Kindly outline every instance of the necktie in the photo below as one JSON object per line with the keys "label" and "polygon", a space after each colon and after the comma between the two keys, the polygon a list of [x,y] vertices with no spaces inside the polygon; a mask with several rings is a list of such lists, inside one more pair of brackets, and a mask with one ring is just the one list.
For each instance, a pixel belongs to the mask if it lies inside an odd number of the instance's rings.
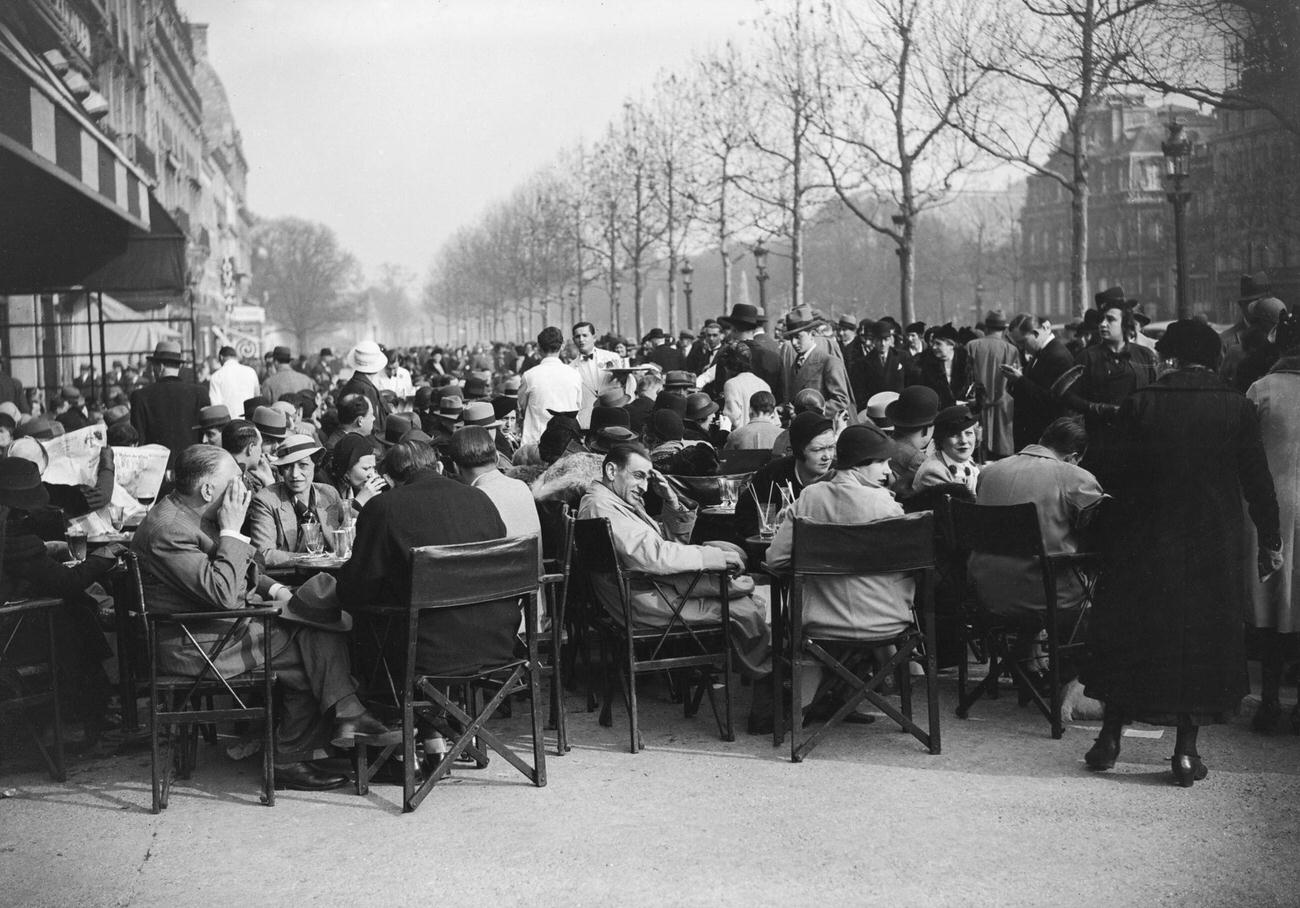
{"label": "necktie", "polygon": [[594,359],[594,353],[590,353],[588,354],[582,354],[582,359],[585,361],[589,361]]}

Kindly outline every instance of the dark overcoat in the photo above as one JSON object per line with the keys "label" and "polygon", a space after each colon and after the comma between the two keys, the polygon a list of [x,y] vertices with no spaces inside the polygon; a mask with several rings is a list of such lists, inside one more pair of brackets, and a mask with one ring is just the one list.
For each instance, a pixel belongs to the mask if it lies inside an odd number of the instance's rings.
{"label": "dark overcoat", "polygon": [[1043,432],[1052,421],[1066,413],[1066,407],[1060,397],[1052,392],[1052,384],[1074,365],[1074,360],[1066,346],[1056,337],[1042,347],[1020,377],[1008,384],[1014,404],[1013,435],[1016,452],[1028,445],[1037,443]]}
{"label": "dark overcoat", "polygon": [[[1174,724],[1176,714],[1189,713],[1203,723],[1234,710],[1249,689],[1244,652],[1244,624],[1250,584],[1258,582],[1240,553],[1247,533],[1256,531],[1263,542],[1278,540],[1278,510],[1254,405],[1207,370],[1176,371],[1131,394],[1121,406],[1110,454],[1119,460],[1107,471],[1116,478],[1114,507],[1105,523],[1104,564],[1097,586],[1090,633],[1091,658],[1085,674],[1088,695],[1149,721]],[[1255,528],[1246,527],[1243,497]]]}
{"label": "dark overcoat", "polygon": [[173,469],[177,455],[187,447],[200,441],[200,434],[194,427],[199,423],[199,410],[211,404],[207,387],[172,376],[160,377],[154,384],[135,390],[130,397],[130,421],[140,437],[140,444],[161,444],[171,451],[168,468]]}

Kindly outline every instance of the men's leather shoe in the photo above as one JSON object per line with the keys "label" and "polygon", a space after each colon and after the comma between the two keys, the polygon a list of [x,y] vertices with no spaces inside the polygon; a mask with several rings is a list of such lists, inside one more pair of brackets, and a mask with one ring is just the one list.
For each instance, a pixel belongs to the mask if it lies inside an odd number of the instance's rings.
{"label": "men's leather shoe", "polygon": [[285,765],[275,765],[274,770],[274,786],[276,790],[317,791],[327,791],[347,785],[348,776],[322,772],[303,762]]}
{"label": "men's leather shoe", "polygon": [[384,746],[401,743],[401,730],[391,730],[373,714],[368,711],[356,716],[336,720],[331,742],[334,747],[348,749],[354,747],[356,736],[365,736],[370,739],[366,743],[377,746]]}

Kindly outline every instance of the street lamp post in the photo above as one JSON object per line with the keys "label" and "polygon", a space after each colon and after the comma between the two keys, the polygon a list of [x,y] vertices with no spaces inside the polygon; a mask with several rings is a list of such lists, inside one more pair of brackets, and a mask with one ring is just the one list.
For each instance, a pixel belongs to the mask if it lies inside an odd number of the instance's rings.
{"label": "street lamp post", "polygon": [[686,324],[689,329],[694,330],[695,323],[693,317],[692,301],[693,285],[692,281],[693,277],[693,268],[688,260],[682,264],[680,269],[683,285],[683,291],[685,298]]}
{"label": "street lamp post", "polygon": [[619,322],[621,314],[620,309],[620,301],[621,283],[616,276],[611,282],[611,326],[610,330],[617,334],[620,333]]}
{"label": "street lamp post", "polygon": [[1166,198],[1173,205],[1174,219],[1176,273],[1176,305],[1178,319],[1191,318],[1190,305],[1188,299],[1187,274],[1186,226],[1185,222],[1186,206],[1192,194],[1184,188],[1189,174],[1192,145],[1185,133],[1183,125],[1174,120],[1168,124],[1168,139],[1161,145],[1166,164]]}
{"label": "street lamp post", "polygon": [[766,266],[766,259],[768,251],[760,238],[752,251],[756,265],[756,275],[759,287],[759,297],[760,307],[766,315],[766,284],[768,277]]}

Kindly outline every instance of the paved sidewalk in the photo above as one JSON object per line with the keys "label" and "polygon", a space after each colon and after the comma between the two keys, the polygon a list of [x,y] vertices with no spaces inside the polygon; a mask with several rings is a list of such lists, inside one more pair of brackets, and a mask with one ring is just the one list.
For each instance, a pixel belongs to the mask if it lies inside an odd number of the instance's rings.
{"label": "paved sidewalk", "polygon": [[[1300,736],[1255,736],[1244,718],[1201,736],[1210,777],[1187,791],[1169,784],[1170,729],[1155,737],[1126,737],[1116,771],[1095,776],[1081,762],[1094,732],[1074,726],[1054,742],[1044,722],[1009,696],[979,704],[968,722],[953,717],[954,685],[944,683],[942,755],[929,756],[914,739],[883,724],[841,727],[801,765],[762,737],[719,742],[707,710],[687,721],[658,686],[647,686],[642,703],[646,752],[629,755],[623,715],[607,730],[585,711],[570,712],[573,752],[548,758],[549,786],[535,790],[498,758],[485,771],[460,770],[412,815],[401,815],[399,789],[380,785],[363,799],[346,789],[322,794],[281,792],[274,810],[258,805],[256,759],[235,763],[205,744],[194,779],[178,784],[167,812],[150,815],[148,752],[73,763],[67,784],[57,786],[36,770],[0,769],[0,788],[17,790],[0,804],[0,904],[18,906],[452,904],[798,905],[811,903],[864,905],[1297,905],[1300,899]],[[516,735],[526,726],[525,708],[503,726]]]}

